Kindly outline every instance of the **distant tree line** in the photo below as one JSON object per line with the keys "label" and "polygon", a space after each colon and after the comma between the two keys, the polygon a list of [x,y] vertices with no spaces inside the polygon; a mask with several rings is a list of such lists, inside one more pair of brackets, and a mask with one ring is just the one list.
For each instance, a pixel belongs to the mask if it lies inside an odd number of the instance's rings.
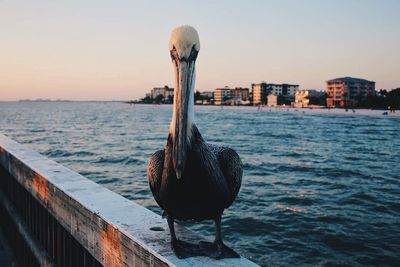
{"label": "distant tree line", "polygon": [[326,105],[327,93],[325,92],[320,95],[318,96],[310,96],[309,99],[309,105],[315,105],[324,106]]}
{"label": "distant tree line", "polygon": [[388,109],[388,107],[394,108],[396,109],[400,109],[400,88],[396,88],[391,90],[381,89],[374,95],[368,95],[364,98],[363,99],[360,95],[359,103],[357,107],[358,108],[362,108],[383,109]]}
{"label": "distant tree line", "polygon": [[[326,104],[327,95],[325,92],[316,96],[312,95],[307,97],[309,99],[309,103],[307,104],[312,105],[325,106]],[[287,105],[291,105],[291,102],[292,104],[294,100],[294,96],[288,96],[278,95],[277,98],[277,104],[279,105],[283,105],[283,104]]]}
{"label": "distant tree line", "polygon": [[[143,98],[142,98],[140,102],[146,104],[160,104],[164,103],[167,104],[171,104],[173,103],[173,99],[174,97],[170,95],[166,98],[162,95],[160,94],[153,98],[149,95],[147,95]],[[203,100],[203,97],[202,97],[200,92],[198,91],[197,90],[194,94],[194,101],[201,100]]]}
{"label": "distant tree line", "polygon": [[145,97],[141,99],[141,101],[142,103],[149,104],[153,103],[153,100],[150,96],[146,95]]}

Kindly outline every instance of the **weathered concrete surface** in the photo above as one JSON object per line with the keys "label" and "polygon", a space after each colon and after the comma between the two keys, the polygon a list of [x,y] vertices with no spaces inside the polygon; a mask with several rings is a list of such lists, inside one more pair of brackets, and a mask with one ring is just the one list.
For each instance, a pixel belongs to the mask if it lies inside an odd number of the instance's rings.
{"label": "weathered concrete surface", "polygon": [[[0,164],[42,204],[46,207],[55,218],[100,262],[106,266],[258,266],[245,258],[233,259],[215,260],[205,257],[197,257],[186,259],[178,259],[171,250],[169,242],[170,238],[167,223],[159,215],[93,182],[63,166],[35,152],[0,134]],[[179,236],[184,236],[187,241],[197,242],[195,235],[183,227],[176,226]],[[151,227],[160,227],[165,231],[151,231]]]}

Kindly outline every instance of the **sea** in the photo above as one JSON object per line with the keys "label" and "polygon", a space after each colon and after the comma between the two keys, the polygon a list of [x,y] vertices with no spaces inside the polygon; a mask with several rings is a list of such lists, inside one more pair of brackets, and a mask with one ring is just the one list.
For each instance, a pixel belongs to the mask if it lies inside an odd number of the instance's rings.
{"label": "sea", "polygon": [[[400,112],[384,115],[382,111],[361,110],[315,109],[195,106],[195,122],[206,141],[235,149],[241,157],[244,167],[244,176],[240,192],[234,204],[224,212],[222,223],[223,238],[227,244],[239,253],[262,266],[400,266]],[[101,185],[157,213],[162,213],[153,198],[147,182],[146,165],[151,154],[165,146],[172,112],[172,105],[144,105],[115,102],[0,102],[0,132],[83,175]],[[213,239],[214,229],[211,220],[200,223],[187,222],[182,223],[201,236]]]}

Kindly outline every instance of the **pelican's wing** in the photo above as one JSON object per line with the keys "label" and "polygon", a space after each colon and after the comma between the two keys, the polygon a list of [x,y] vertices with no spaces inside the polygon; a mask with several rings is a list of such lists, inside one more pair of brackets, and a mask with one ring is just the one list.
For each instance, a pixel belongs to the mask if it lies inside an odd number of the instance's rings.
{"label": "pelican's wing", "polygon": [[161,202],[159,196],[159,192],[161,185],[161,179],[163,170],[164,158],[164,150],[159,150],[154,153],[150,158],[148,162],[147,170],[147,174],[150,187],[151,190],[154,197],[154,198],[160,207],[162,208]]}
{"label": "pelican's wing", "polygon": [[227,207],[231,205],[235,199],[240,189],[242,180],[243,170],[243,166],[240,158],[236,151],[232,149],[225,147],[220,147],[218,153],[218,158],[223,172],[231,193],[231,199]]}

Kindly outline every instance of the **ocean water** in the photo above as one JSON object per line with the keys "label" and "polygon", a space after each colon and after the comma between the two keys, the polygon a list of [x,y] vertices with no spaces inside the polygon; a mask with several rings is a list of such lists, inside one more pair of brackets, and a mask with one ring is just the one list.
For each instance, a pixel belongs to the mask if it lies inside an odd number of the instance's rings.
{"label": "ocean water", "polygon": [[[400,266],[400,115],[383,116],[382,112],[361,111],[351,112],[323,110],[319,111],[287,109],[278,110],[237,107],[206,107],[196,106],[196,123],[206,141],[231,147],[239,153],[244,164],[244,177],[240,193],[234,204],[223,213],[223,235],[226,243],[243,255],[263,266]],[[146,173],[147,160],[152,153],[165,145],[172,107],[167,105],[131,105],[120,103],[70,102],[48,103],[4,103],[0,104],[0,132],[64,165],[94,181],[156,212],[161,213],[149,190]],[[213,237],[213,222],[200,223],[184,223],[202,236]]]}

